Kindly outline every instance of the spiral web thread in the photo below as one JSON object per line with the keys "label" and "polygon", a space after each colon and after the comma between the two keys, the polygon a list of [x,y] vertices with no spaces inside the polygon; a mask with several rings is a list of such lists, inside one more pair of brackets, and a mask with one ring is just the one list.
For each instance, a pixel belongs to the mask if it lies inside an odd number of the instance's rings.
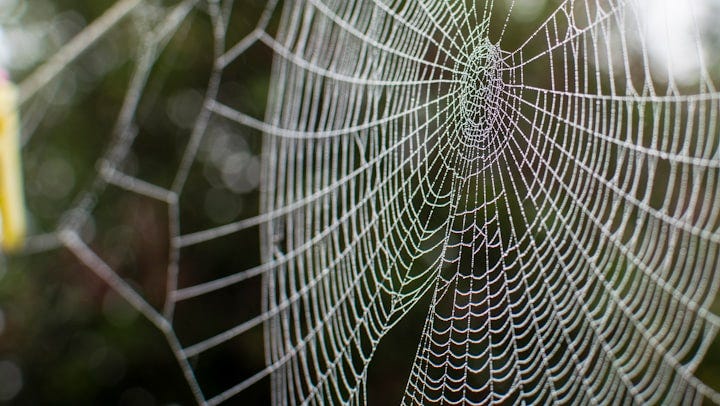
{"label": "spiral web thread", "polygon": [[[233,2],[186,0],[167,8],[164,18],[144,39],[109,148],[95,182],[52,232],[30,239],[31,250],[65,246],[163,331],[199,403],[219,405],[269,377],[274,404],[365,404],[367,371],[380,340],[424,296],[432,296],[402,404],[564,403],[701,403],[705,399],[720,402],[720,396],[693,374],[717,332],[720,319],[711,309],[720,281],[720,175],[719,98],[705,60],[709,47],[697,25],[688,48],[698,62],[692,86],[677,81],[672,61],[653,58],[642,16],[648,5],[629,0],[564,1],[520,44],[506,43],[506,31],[516,3],[445,1],[269,1],[255,30],[236,44],[225,41]],[[203,102],[172,185],[168,189],[122,172],[122,162],[132,148],[137,104],[161,49],[191,13],[207,14],[214,31],[214,65]],[[178,205],[210,120],[219,116],[263,133],[260,214],[227,225],[185,234]],[[170,214],[170,256],[165,307],[157,310],[84,241],[79,232],[108,184],[164,203]],[[262,277],[262,312],[229,329],[194,343],[185,343],[176,333],[173,316],[177,304]],[[185,249],[255,227],[260,229],[262,264],[200,284],[178,287],[179,261]],[[189,360],[261,326],[266,367],[219,393],[205,393]],[[217,100],[224,69],[251,47],[261,45],[272,51],[274,58],[266,117],[262,121]],[[20,85],[25,102],[109,29],[144,5],[139,0],[121,0]],[[279,16],[277,33],[267,29],[272,17]],[[700,2],[687,2],[697,18],[701,12]]]}

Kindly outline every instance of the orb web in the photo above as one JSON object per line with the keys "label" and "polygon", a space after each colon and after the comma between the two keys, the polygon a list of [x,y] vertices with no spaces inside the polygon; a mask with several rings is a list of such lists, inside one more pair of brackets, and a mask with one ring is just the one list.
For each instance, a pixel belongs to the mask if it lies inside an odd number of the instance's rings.
{"label": "orb web", "polygon": [[[720,400],[720,395],[694,373],[717,333],[719,321],[713,305],[720,281],[718,245],[720,241],[718,94],[708,60],[712,45],[700,23],[706,2],[690,1],[687,51],[696,63],[681,73],[677,62],[656,53],[658,39],[645,16],[653,6],[641,1],[600,0],[564,1],[543,8],[525,1],[270,1],[263,5],[253,28],[239,38],[232,32],[241,2],[188,0],[154,8],[155,29],[143,36],[125,98],[96,175],[51,230],[30,240],[30,251],[65,247],[163,331],[199,404],[232,402],[265,381],[274,404],[366,404],[368,371],[385,336],[427,297],[427,316],[410,366],[402,404],[577,403],[699,403]],[[172,143],[182,151],[167,184],[128,171],[128,162],[141,156],[138,105],[153,82],[153,68],[184,22],[193,17],[208,22],[212,33],[202,51],[211,54],[203,96],[189,126]],[[163,297],[158,306],[143,290],[128,282],[83,231],[110,189],[152,200],[168,211],[168,259]],[[233,193],[259,188],[256,213],[218,225],[190,221],[197,167],[222,155],[222,178]],[[121,0],[21,84],[21,98],[27,103],[122,19],[140,19],[145,2]],[[262,292],[237,323],[201,333],[178,321],[177,313],[199,300],[222,297],[235,288]],[[260,262],[210,275],[183,261],[196,249],[218,245],[244,232],[256,235]],[[238,340],[264,356],[263,366],[219,387],[202,380],[199,363],[216,349]],[[233,67],[247,55],[259,58],[258,48],[272,55],[266,107],[260,114],[242,101],[251,81],[232,77]],[[250,133],[258,138],[262,154],[258,158],[236,144]],[[241,359],[235,368],[244,371],[252,362]],[[224,192],[222,204],[231,204],[234,194]],[[666,36],[680,35],[667,25]]]}

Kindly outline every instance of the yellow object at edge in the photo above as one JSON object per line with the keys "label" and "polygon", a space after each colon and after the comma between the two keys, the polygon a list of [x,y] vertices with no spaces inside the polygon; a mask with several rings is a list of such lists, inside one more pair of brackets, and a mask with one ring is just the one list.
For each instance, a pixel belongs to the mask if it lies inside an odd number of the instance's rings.
{"label": "yellow object at edge", "polygon": [[3,77],[0,71],[0,220],[2,224],[2,232],[0,239],[3,251],[10,252],[17,250],[23,246],[26,232],[25,207],[24,203],[20,153],[19,126],[17,107],[17,96],[15,88],[11,82]]}

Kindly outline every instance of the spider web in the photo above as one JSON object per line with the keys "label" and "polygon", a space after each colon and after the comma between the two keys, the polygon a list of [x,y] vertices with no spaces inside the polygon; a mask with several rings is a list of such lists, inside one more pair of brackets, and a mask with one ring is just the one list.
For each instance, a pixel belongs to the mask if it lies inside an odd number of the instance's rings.
{"label": "spider web", "polygon": [[[129,18],[147,24],[108,147],[99,160],[97,177],[85,186],[51,232],[30,238],[28,251],[44,251],[63,246],[148,318],[166,337],[198,402],[213,405],[233,399],[268,380],[273,404],[366,404],[368,371],[381,339],[426,297],[429,302],[403,398],[402,404],[573,403],[719,403],[720,396],[694,374],[720,325],[712,306],[720,284],[720,174],[719,99],[709,67],[707,42],[699,23],[706,3],[688,2],[693,27],[684,48],[692,67],[680,72],[681,61],[652,52],[659,40],[644,16],[653,5],[629,0],[563,1],[525,22],[531,2],[395,1],[270,1],[261,6],[255,26],[240,39],[233,31],[233,17],[243,5],[230,1],[187,0],[169,5],[120,0],[20,84],[21,100],[28,105],[72,63]],[[190,18],[208,20],[212,34],[203,48],[211,60],[200,105],[185,133],[172,141],[181,151],[166,185],[129,168],[143,141],[141,105],[153,83],[153,71],[164,50]],[[167,255],[159,301],[123,275],[126,267],[109,258],[85,231],[109,194],[137,195],[159,204],[167,214]],[[208,158],[250,134],[262,143],[260,160],[243,150],[223,174],[231,190],[246,194],[258,182],[257,213],[217,226],[188,220],[197,176]],[[262,290],[262,300],[231,325],[206,335],[177,320],[183,305],[236,288]],[[209,275],[182,260],[196,247],[209,247],[243,233],[254,233],[259,239],[260,263]],[[229,342],[257,344],[251,351],[264,354],[263,366],[246,373],[221,389],[202,381],[202,357]],[[273,55],[265,113],[243,106],[243,91],[233,91],[232,66],[260,49]],[[666,23],[666,50],[678,34]],[[237,366],[254,365],[250,355]]]}

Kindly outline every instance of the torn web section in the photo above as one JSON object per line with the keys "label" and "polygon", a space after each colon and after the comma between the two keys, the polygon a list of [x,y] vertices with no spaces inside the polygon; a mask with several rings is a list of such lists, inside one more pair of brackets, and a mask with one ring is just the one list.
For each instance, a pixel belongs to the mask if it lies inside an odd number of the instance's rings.
{"label": "torn web section", "polygon": [[[516,230],[503,249],[502,258],[508,260],[516,254],[527,285],[525,301],[513,293],[525,291],[509,288],[504,294],[528,306],[517,314],[510,311],[512,323],[537,329],[528,354],[526,336],[505,329],[475,328],[469,320],[483,321],[484,312],[467,314],[468,274],[482,274],[477,280],[493,293],[493,262],[485,266],[474,264],[472,255],[456,261],[474,269],[440,279],[406,395],[405,403],[437,401],[483,403],[508,399],[578,401],[698,402],[718,396],[692,373],[717,331],[717,316],[707,311],[717,292],[717,242],[716,225],[707,218],[717,193],[716,134],[717,102],[710,77],[699,68],[697,84],[683,85],[670,73],[667,79],[648,68],[647,37],[642,37],[642,11],[635,3],[605,2],[565,2],[516,50],[499,41],[504,57],[504,76],[522,80],[506,82],[502,112],[508,115],[508,143],[498,163],[509,163],[475,173],[504,182],[504,188],[489,194],[491,199],[508,199],[508,216],[502,216],[498,230]],[[453,228],[463,249],[474,245],[491,252],[499,246],[485,233],[474,234],[469,226]],[[494,321],[503,322],[502,306],[493,305],[494,294],[488,299],[478,296],[478,303],[488,305],[496,315]],[[463,344],[467,349],[480,342],[488,345],[470,350],[463,362]],[[476,219],[477,224],[493,225],[493,216]],[[524,366],[530,365],[542,375],[525,375]],[[502,272],[511,281],[515,278],[511,265]],[[468,384],[473,373],[480,378],[478,386]],[[510,339],[519,341],[512,347],[502,347]],[[512,253],[514,239],[521,249]],[[477,210],[488,204],[480,198]],[[692,198],[689,186],[699,194]],[[698,53],[703,44],[696,38]]]}

